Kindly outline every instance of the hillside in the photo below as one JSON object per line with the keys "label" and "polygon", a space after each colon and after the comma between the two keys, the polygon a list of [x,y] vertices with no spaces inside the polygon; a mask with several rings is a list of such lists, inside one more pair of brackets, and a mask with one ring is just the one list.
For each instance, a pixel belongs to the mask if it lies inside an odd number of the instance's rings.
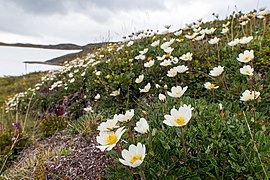
{"label": "hillside", "polygon": [[32,73],[22,76],[20,76],[0,77],[0,93],[1,91],[0,100],[0,104],[3,104],[5,100],[6,100],[16,94],[22,92],[26,91],[29,88],[33,88],[35,84],[36,84],[40,81],[41,77],[45,75],[45,72],[34,72],[36,73]]}
{"label": "hillside", "polygon": [[24,63],[31,64],[38,64],[57,65],[62,65],[65,61],[69,61],[73,60],[77,58],[83,58],[86,54],[90,53],[95,50],[101,47],[102,46],[109,44],[111,42],[92,43],[91,43],[81,46],[73,44],[67,43],[52,45],[44,45],[32,44],[16,43],[12,44],[0,42],[0,46],[20,47],[31,48],[51,49],[58,50],[82,50],[76,53],[72,53],[55,58],[47,60],[42,61],[44,62],[36,61],[24,61]]}
{"label": "hillside", "polygon": [[211,22],[193,22],[172,33],[168,27],[160,34],[149,29],[128,35],[122,42],[102,44],[97,48],[84,49],[81,56],[74,55],[71,61],[64,61],[66,57],[61,58],[62,68],[44,75],[39,82],[23,93],[16,94],[8,100],[2,110],[0,138],[0,169],[1,176],[7,179],[172,179],[269,179],[270,175],[270,70],[270,15],[263,11],[244,14],[238,13],[221,20],[216,17]]}
{"label": "hillside", "polygon": [[18,47],[37,48],[48,49],[65,50],[79,50],[83,48],[84,47],[73,44],[65,43],[65,44],[49,45],[42,45],[27,43],[28,44],[22,43],[6,43],[0,42],[0,46]]}

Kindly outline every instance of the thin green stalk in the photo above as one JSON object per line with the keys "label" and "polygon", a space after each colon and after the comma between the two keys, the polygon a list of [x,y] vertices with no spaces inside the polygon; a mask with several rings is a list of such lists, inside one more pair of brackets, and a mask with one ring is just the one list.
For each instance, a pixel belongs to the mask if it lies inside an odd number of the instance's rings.
{"label": "thin green stalk", "polygon": [[145,175],[143,171],[141,166],[139,166],[140,171],[141,175],[141,179],[144,180],[145,180]]}
{"label": "thin green stalk", "polygon": [[181,128],[182,142],[182,143],[184,150],[184,163],[186,163],[187,155],[187,153],[184,140],[184,131],[182,126]]}
{"label": "thin green stalk", "polygon": [[148,131],[147,138],[149,142],[149,152],[152,152],[152,144],[151,133],[149,132]]}
{"label": "thin green stalk", "polygon": [[[1,167],[0,171],[0,175],[1,174],[8,159],[9,158],[9,154],[7,154],[4,162]],[[18,133],[15,140],[14,141],[11,147],[9,152],[11,152],[13,149],[20,135],[19,133]]]}
{"label": "thin green stalk", "polygon": [[[264,173],[266,178],[266,179],[270,179],[269,178],[265,169],[263,165],[263,163],[261,159],[260,155],[258,151],[258,149],[255,142],[254,137],[252,134],[250,127],[248,122],[244,111],[243,112],[244,118],[248,128],[249,132],[249,133],[254,144],[254,148],[256,152],[258,157]],[[255,122],[255,119],[254,120]]]}
{"label": "thin green stalk", "polygon": [[23,123],[22,132],[23,133],[24,133],[25,125],[26,125],[26,121],[28,117],[30,107],[30,103],[31,104],[34,93],[33,93],[29,101],[26,113],[25,118]]}
{"label": "thin green stalk", "polygon": [[220,52],[219,47],[217,42],[216,46],[218,53],[218,62],[220,62]]}
{"label": "thin green stalk", "polygon": [[212,91],[213,100],[212,98],[213,102],[215,102],[215,94],[214,89],[210,90]]}
{"label": "thin green stalk", "polygon": [[132,131],[131,125],[131,121],[130,120],[128,124],[129,130],[128,136],[129,134],[129,139],[132,139],[133,145],[135,142],[134,137]]}

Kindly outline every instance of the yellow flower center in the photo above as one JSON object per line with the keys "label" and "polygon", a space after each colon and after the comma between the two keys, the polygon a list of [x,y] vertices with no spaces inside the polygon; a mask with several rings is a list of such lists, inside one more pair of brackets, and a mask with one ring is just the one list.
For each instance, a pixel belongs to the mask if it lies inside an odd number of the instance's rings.
{"label": "yellow flower center", "polygon": [[249,57],[243,57],[245,58],[242,60],[247,61],[249,60]]}
{"label": "yellow flower center", "polygon": [[172,55],[169,53],[168,53],[166,54],[166,58],[168,58]]}
{"label": "yellow flower center", "polygon": [[174,120],[178,125],[183,125],[185,122],[184,117],[182,116],[179,117]]}
{"label": "yellow flower center", "polygon": [[250,71],[247,70],[246,73],[249,74],[250,74]]}
{"label": "yellow flower center", "polygon": [[106,140],[109,145],[115,144],[117,140],[117,137],[115,133],[114,132],[109,135],[108,136]]}
{"label": "yellow flower center", "polygon": [[142,159],[141,155],[138,154],[138,155],[133,156],[130,161],[132,164],[138,160],[142,160]]}
{"label": "yellow flower center", "polygon": [[254,98],[253,94],[249,94],[248,97],[248,99],[254,99]]}
{"label": "yellow flower center", "polygon": [[207,87],[210,89],[214,89],[215,85],[214,87],[214,84],[211,84]]}
{"label": "yellow flower center", "polygon": [[174,93],[179,94],[181,93],[181,91],[177,91]]}

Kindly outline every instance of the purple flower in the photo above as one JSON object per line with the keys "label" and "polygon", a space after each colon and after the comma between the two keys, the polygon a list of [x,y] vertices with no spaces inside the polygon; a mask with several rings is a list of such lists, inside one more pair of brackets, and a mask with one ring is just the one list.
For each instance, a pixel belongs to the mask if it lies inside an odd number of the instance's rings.
{"label": "purple flower", "polygon": [[12,123],[12,124],[15,128],[17,132],[20,128],[20,124],[16,122]]}

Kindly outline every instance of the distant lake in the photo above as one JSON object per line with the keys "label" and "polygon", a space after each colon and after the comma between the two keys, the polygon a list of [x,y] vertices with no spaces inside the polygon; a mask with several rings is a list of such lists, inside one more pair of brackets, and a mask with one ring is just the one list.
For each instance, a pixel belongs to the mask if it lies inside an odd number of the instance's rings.
{"label": "distant lake", "polygon": [[44,71],[58,69],[59,67],[60,66],[56,66],[37,64],[27,64],[27,69],[25,66],[24,61],[39,61],[41,62],[70,53],[78,52],[81,50],[54,50],[46,49],[30,48],[14,47],[10,47],[0,46],[0,77],[7,76],[16,76],[23,75],[27,73],[39,71]]}

